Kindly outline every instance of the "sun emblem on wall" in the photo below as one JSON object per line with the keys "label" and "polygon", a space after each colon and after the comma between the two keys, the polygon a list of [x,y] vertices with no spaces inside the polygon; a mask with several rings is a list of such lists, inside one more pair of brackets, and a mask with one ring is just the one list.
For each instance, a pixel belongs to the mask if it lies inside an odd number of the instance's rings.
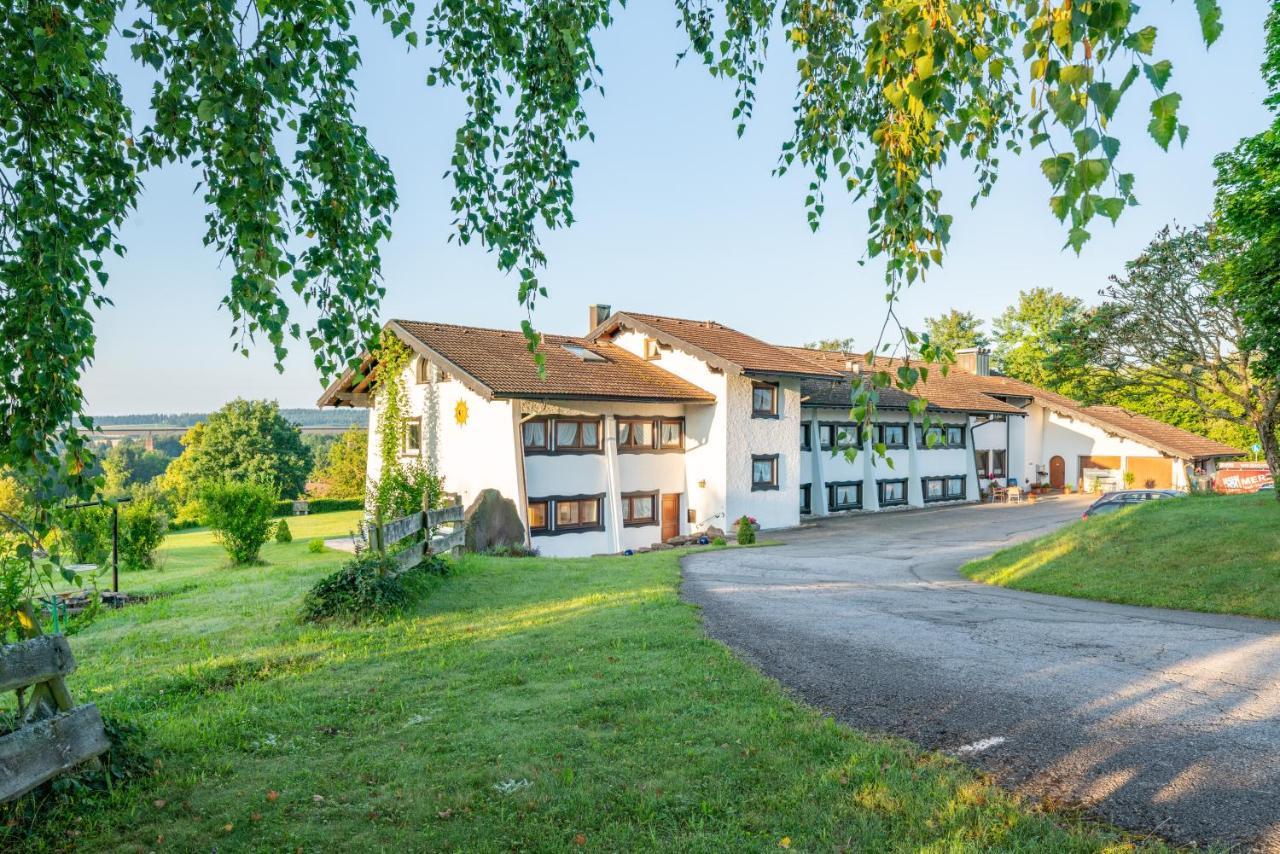
{"label": "sun emblem on wall", "polygon": [[468,407],[466,401],[459,400],[455,406],[455,420],[458,425],[465,425],[468,419]]}

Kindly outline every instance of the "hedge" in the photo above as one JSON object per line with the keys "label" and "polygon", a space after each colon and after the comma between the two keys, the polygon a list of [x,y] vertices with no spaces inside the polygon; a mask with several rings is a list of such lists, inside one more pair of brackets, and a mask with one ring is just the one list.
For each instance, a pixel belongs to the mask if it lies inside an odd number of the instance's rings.
{"label": "hedge", "polygon": [[[320,498],[307,501],[309,513],[321,513],[364,509],[364,500],[359,498],[353,499],[341,499]],[[276,502],[275,516],[292,516],[294,500],[281,500]]]}

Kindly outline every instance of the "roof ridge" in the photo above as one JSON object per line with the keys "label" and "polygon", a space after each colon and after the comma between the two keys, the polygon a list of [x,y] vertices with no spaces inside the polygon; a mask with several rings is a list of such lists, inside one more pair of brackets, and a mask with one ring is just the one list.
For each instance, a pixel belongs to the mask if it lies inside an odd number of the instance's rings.
{"label": "roof ridge", "polygon": [[[517,329],[506,329],[433,321],[422,321],[393,318],[390,322],[401,324],[411,324],[423,326],[431,326],[457,330],[487,332],[514,336],[524,339],[524,333]],[[550,332],[540,332],[542,339],[554,343],[572,342],[587,346],[616,346],[609,342],[602,342],[583,337]]]}
{"label": "roof ridge", "polygon": [[[710,320],[697,320],[689,318],[643,312],[620,310],[615,314],[624,314],[639,318],[651,318],[685,323],[707,327],[708,325],[736,332],[751,337],[755,337],[733,327],[726,326],[718,321]],[[755,339],[765,343],[763,339]]]}
{"label": "roof ridge", "polygon": [[[816,373],[823,376],[838,374],[833,368],[792,352],[785,347],[714,320],[698,320],[620,309],[610,316],[606,324],[618,324],[621,319],[630,318],[634,323],[684,341],[689,345],[727,364],[734,365],[750,372],[805,375]],[[713,333],[734,337],[721,342],[726,346],[715,346],[700,333]],[[746,351],[749,347],[758,350],[754,358]]]}

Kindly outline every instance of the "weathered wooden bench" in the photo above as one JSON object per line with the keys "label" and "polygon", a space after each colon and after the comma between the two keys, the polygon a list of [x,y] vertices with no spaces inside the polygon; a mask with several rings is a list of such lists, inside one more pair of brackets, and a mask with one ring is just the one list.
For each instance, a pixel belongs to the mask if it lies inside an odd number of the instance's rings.
{"label": "weathered wooden bench", "polygon": [[110,746],[99,711],[94,704],[75,706],[64,679],[77,666],[66,638],[60,635],[42,635],[29,606],[22,612],[24,628],[33,636],[16,644],[0,646],[0,692],[14,691],[18,698],[18,729],[0,737],[0,802],[13,800],[78,765],[105,753]]}

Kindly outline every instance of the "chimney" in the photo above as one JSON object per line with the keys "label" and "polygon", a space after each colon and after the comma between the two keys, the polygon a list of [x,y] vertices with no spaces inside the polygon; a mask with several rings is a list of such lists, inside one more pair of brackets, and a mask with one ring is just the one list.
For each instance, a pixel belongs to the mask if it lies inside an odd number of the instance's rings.
{"label": "chimney", "polygon": [[589,323],[588,332],[592,331],[607,320],[611,314],[611,306],[604,304],[593,304],[589,306]]}
{"label": "chimney", "polygon": [[981,376],[990,376],[990,351],[982,347],[971,347],[957,350],[955,367],[965,372]]}

